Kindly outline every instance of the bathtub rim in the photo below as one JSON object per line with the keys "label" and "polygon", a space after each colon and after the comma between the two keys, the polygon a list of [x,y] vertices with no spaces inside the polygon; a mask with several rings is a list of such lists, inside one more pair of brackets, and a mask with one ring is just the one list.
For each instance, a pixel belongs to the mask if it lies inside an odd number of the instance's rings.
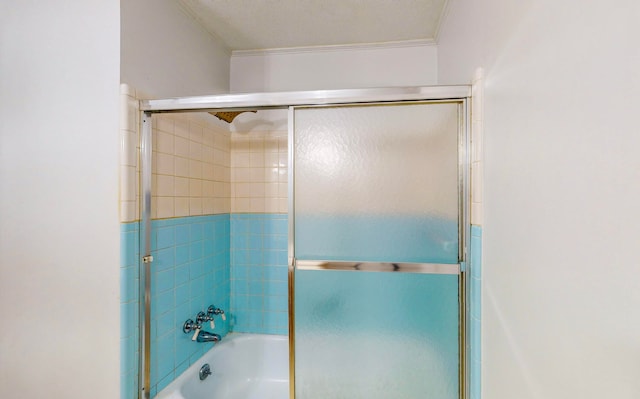
{"label": "bathtub rim", "polygon": [[[198,378],[199,369],[206,363],[210,363],[204,358],[211,356],[212,352],[223,349],[234,344],[240,343],[253,340],[282,341],[286,342],[287,352],[289,348],[288,343],[289,339],[288,335],[248,333],[235,332],[231,332],[224,336],[222,340],[206,352],[195,361],[185,370],[165,387],[154,395],[151,399],[166,399],[183,398],[180,392],[182,386],[191,378]],[[287,353],[287,359],[289,358]]]}

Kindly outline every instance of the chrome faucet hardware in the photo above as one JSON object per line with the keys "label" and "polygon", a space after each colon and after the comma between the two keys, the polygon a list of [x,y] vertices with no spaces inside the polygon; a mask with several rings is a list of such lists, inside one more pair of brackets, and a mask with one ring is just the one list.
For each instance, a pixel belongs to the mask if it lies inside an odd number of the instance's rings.
{"label": "chrome faucet hardware", "polygon": [[187,319],[183,325],[183,332],[186,334],[190,333],[191,331],[200,330],[202,327],[200,323],[198,321],[197,325],[192,319]]}
{"label": "chrome faucet hardware", "polygon": [[190,331],[194,331],[194,335],[192,337],[192,341],[196,341],[198,338],[202,327],[200,323],[194,323],[192,319],[188,319],[183,325],[183,332],[186,334],[192,332]]}
{"label": "chrome faucet hardware", "polygon": [[214,320],[213,315],[212,315],[202,311],[197,314],[197,318],[196,319],[198,323],[204,323],[208,321],[210,322],[210,325],[211,329],[215,329],[215,324]]}
{"label": "chrome faucet hardware", "polygon": [[198,323],[202,323],[213,320],[213,316],[209,315],[202,311],[197,314],[197,318],[196,319]]}
{"label": "chrome faucet hardware", "polygon": [[199,372],[199,378],[201,381],[206,379],[209,375],[212,375],[209,364],[204,364],[201,368]]}
{"label": "chrome faucet hardware", "polygon": [[199,334],[196,339],[197,342],[202,342],[200,343],[207,342],[217,342],[221,341],[222,337],[218,334],[217,334],[202,330]]}
{"label": "chrome faucet hardware", "polygon": [[215,305],[210,305],[207,310],[207,314],[211,317],[213,317],[213,315],[221,315],[223,321],[227,320],[225,315],[224,310],[221,309],[214,306]]}
{"label": "chrome faucet hardware", "polygon": [[192,341],[203,342],[218,342],[223,338],[218,334],[217,334],[202,330],[203,323],[209,321],[212,329],[215,329],[214,319],[214,315],[222,315],[223,320],[225,320],[224,311],[214,307],[216,306],[210,305],[206,313],[202,311],[198,312],[195,323],[192,319],[187,319],[183,325],[183,332],[187,334],[193,331],[194,333],[191,339]]}

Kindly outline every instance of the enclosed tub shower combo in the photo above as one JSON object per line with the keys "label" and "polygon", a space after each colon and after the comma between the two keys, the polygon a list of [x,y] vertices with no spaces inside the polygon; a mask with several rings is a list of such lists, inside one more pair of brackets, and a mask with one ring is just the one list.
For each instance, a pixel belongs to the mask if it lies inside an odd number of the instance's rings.
{"label": "enclosed tub shower combo", "polygon": [[[140,102],[140,220],[125,231],[139,238],[138,267],[137,325],[131,340],[138,349],[134,380],[123,393],[126,397],[199,399],[460,398],[469,397],[472,373],[469,314],[471,230],[469,218],[469,86],[451,86],[205,96]],[[281,127],[256,130],[256,126],[279,120]],[[217,121],[206,112],[232,123]]]}

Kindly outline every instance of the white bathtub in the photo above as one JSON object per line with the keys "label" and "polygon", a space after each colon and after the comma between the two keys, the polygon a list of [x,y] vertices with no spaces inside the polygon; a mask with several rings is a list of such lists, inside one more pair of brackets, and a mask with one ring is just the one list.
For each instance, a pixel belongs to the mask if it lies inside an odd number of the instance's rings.
{"label": "white bathtub", "polygon": [[[226,336],[201,358],[157,395],[156,399],[289,399],[289,389],[288,339],[286,336],[231,333]],[[212,373],[204,382],[199,379],[199,370],[205,363],[209,363]]]}

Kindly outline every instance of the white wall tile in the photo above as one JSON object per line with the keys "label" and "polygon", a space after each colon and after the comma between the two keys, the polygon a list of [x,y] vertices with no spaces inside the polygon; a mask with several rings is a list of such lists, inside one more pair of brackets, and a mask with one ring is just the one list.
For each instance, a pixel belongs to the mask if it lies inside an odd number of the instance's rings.
{"label": "white wall tile", "polygon": [[251,134],[241,133],[235,133],[231,135],[232,150],[230,155],[231,159],[232,189],[231,187],[232,208],[233,212],[251,212],[255,213],[270,212],[286,212],[287,184],[288,173],[287,164],[287,132],[260,132]]}
{"label": "white wall tile", "polygon": [[214,162],[214,152],[213,147],[202,145],[202,149],[201,160],[205,162],[213,164]]}
{"label": "white wall tile", "polygon": [[216,168],[216,170],[214,170],[214,176],[217,169],[218,170],[220,174],[220,176],[216,176],[216,180],[226,182],[230,182],[230,168],[226,167],[222,167],[220,168]]}
{"label": "white wall tile", "polygon": [[285,148],[284,153],[280,148],[279,153],[279,162],[278,166],[281,167],[287,167],[288,163],[288,158],[287,151]]}
{"label": "white wall tile", "polygon": [[194,178],[201,179],[202,177],[202,162],[195,160],[190,159],[189,162],[189,177]]}
{"label": "white wall tile", "polygon": [[156,218],[170,218],[175,216],[174,209],[174,197],[166,197],[162,196],[160,197],[156,197],[155,200],[157,203],[157,213]]}
{"label": "white wall tile", "polygon": [[238,213],[247,213],[251,212],[251,203],[249,198],[235,198],[233,204],[232,208],[233,210],[231,211]]}
{"label": "white wall tile", "polygon": [[483,189],[484,185],[483,178],[483,146],[484,124],[484,73],[482,69],[476,71],[472,86],[471,112],[472,116],[471,125],[471,157],[472,161],[471,178],[471,223],[475,225],[482,225],[483,215]]}
{"label": "white wall tile", "polygon": [[250,198],[250,203],[249,212],[256,213],[261,213],[265,212],[265,204],[264,197],[259,197],[257,198]]}
{"label": "white wall tile", "polygon": [[238,182],[249,182],[250,175],[249,170],[248,168],[232,168],[231,173],[231,181],[235,183]]}
{"label": "white wall tile", "polygon": [[234,152],[231,158],[231,166],[234,167],[246,167],[250,166],[250,153],[240,152]]}
{"label": "white wall tile", "polygon": [[214,197],[217,198],[222,198],[226,196],[231,196],[230,193],[231,193],[229,190],[229,195],[225,195],[225,186],[224,188],[225,183],[217,181],[213,181],[214,187]]}
{"label": "white wall tile", "polygon": [[276,151],[277,152],[265,153],[264,162],[264,167],[278,167],[279,165],[279,153]]}
{"label": "white wall tile", "polygon": [[153,154],[153,160],[155,165],[154,172],[158,174],[170,175],[174,175],[174,156],[172,155],[155,152]]}
{"label": "white wall tile", "polygon": [[234,184],[234,193],[235,197],[242,198],[251,198],[252,196],[251,187],[252,187],[251,183],[238,183]]}
{"label": "white wall tile", "polygon": [[138,100],[127,95],[126,100],[127,104],[126,109],[128,114],[126,118],[126,123],[124,126],[125,129],[132,132],[136,132],[138,130],[139,112],[139,105]]}
{"label": "white wall tile", "polygon": [[120,222],[127,222],[137,220],[138,216],[138,211],[136,201],[138,182],[138,177],[136,169],[138,166],[138,148],[139,143],[138,128],[138,121],[139,105],[135,95],[135,91],[127,85],[121,85],[120,108],[120,121],[119,125],[120,151],[119,161],[120,167]]}
{"label": "white wall tile", "polygon": [[169,197],[174,195],[174,176],[158,175],[156,181],[154,189],[155,195],[165,197]]}
{"label": "white wall tile", "polygon": [[276,184],[265,184],[265,198],[270,198],[268,199],[277,198],[278,196],[278,185]]}
{"label": "white wall tile", "polygon": [[[154,117],[155,146],[153,171],[154,203],[153,216],[160,218],[230,212],[231,203],[229,186],[230,176],[230,133],[217,125],[207,125],[207,118],[197,114],[164,114]],[[214,182],[218,178],[218,193]],[[214,164],[218,155],[218,164]]]}
{"label": "white wall tile", "polygon": [[137,150],[138,142],[138,135],[134,132],[126,130],[121,130],[120,137],[120,165],[136,166],[138,157],[138,148]]}
{"label": "white wall tile", "polygon": [[251,152],[250,155],[250,162],[249,166],[252,167],[263,167],[264,165],[264,153],[260,152]]}
{"label": "white wall tile", "polygon": [[265,195],[265,183],[251,183],[249,184],[250,190],[250,197],[253,198],[260,198],[264,199]]}
{"label": "white wall tile", "polygon": [[278,169],[278,181],[282,183],[282,182],[286,183],[288,180],[288,168],[284,167],[282,167]]}
{"label": "white wall tile", "polygon": [[174,125],[174,133],[176,137],[181,137],[187,139],[189,138],[189,129],[188,122],[185,120],[175,120]]}
{"label": "white wall tile", "polygon": [[196,179],[189,179],[189,196],[193,198],[194,197],[202,197],[202,180]]}
{"label": "white wall tile", "polygon": [[252,136],[250,140],[250,152],[259,153],[263,153],[264,151],[264,142],[262,133],[257,134],[253,135]]}
{"label": "white wall tile", "polygon": [[280,198],[278,199],[279,203],[278,209],[279,213],[287,213],[288,211],[288,199],[286,198]]}
{"label": "white wall tile", "polygon": [[473,162],[471,170],[471,201],[475,203],[483,203],[483,185],[482,166],[482,162]]}
{"label": "white wall tile", "polygon": [[279,174],[278,167],[270,167],[264,169],[264,181],[268,183],[277,183],[279,178]]}
{"label": "white wall tile", "polygon": [[202,200],[202,214],[205,215],[214,214],[215,212],[214,198],[208,197],[203,197]]}
{"label": "white wall tile", "polygon": [[471,123],[471,158],[472,162],[478,161],[482,161],[482,157],[483,139],[482,141],[483,121],[481,120],[473,120]]}
{"label": "white wall tile", "polygon": [[191,120],[189,127],[189,139],[194,142],[201,144],[203,143],[203,130],[202,126],[199,125],[192,121]]}
{"label": "white wall tile", "polygon": [[189,198],[189,215],[191,216],[195,216],[202,215],[202,199],[201,197],[199,198]]}
{"label": "white wall tile", "polygon": [[129,166],[120,166],[120,197],[122,201],[135,201],[136,194],[137,190],[136,181],[136,172],[135,167]]}
{"label": "white wall tile", "polygon": [[279,199],[277,198],[265,198],[265,212],[270,213],[279,213]]}
{"label": "white wall tile", "polygon": [[288,194],[288,184],[286,183],[279,183],[277,184],[278,188],[278,197],[283,198],[287,198]]}
{"label": "white wall tile", "polygon": [[167,154],[174,154],[174,138],[173,134],[161,131],[158,131],[154,143],[156,146],[156,151],[161,152]]}
{"label": "white wall tile", "polygon": [[185,138],[176,136],[174,139],[174,153],[175,155],[180,157],[189,158],[190,156],[190,151],[189,140]]}
{"label": "white wall tile", "polygon": [[481,203],[471,203],[471,224],[481,226],[483,223],[483,208]]}
{"label": "white wall tile", "polygon": [[180,217],[189,216],[189,198],[187,197],[176,197],[174,198],[175,204],[175,217]]}
{"label": "white wall tile", "polygon": [[221,213],[229,213],[231,210],[231,202],[229,198],[214,198],[214,213],[218,214]]}
{"label": "white wall tile", "polygon": [[175,176],[188,177],[189,175],[189,160],[185,158],[177,157],[176,156],[174,160],[175,166]]}
{"label": "white wall tile", "polygon": [[249,168],[250,173],[250,177],[249,181],[254,183],[261,182],[265,182],[264,177],[265,173],[264,168],[260,167],[251,167],[253,168]]}
{"label": "white wall tile", "polygon": [[210,181],[203,181],[202,184],[202,197],[205,198],[213,198],[214,196],[214,182]]}
{"label": "white wall tile", "polygon": [[207,146],[212,147],[214,146],[214,131],[211,129],[205,127],[203,130],[203,136],[202,143]]}
{"label": "white wall tile", "polygon": [[137,220],[136,207],[135,201],[128,201],[120,200],[120,216],[121,222],[128,222]]}
{"label": "white wall tile", "polygon": [[175,189],[174,196],[177,197],[188,197],[189,195],[189,178],[183,177],[175,177]]}
{"label": "white wall tile", "polygon": [[224,165],[229,166],[229,153],[224,151],[220,148],[214,147],[213,152],[213,163],[217,165]]}
{"label": "white wall tile", "polygon": [[202,161],[203,151],[202,144],[194,141],[190,141],[189,146],[189,158],[195,160]]}
{"label": "white wall tile", "polygon": [[173,135],[174,131],[174,121],[168,117],[160,116],[156,116],[158,117],[153,118],[153,122],[156,129],[171,134],[169,135]]}
{"label": "white wall tile", "polygon": [[202,166],[202,178],[203,180],[212,181],[214,180],[214,170],[216,166],[210,163],[203,163]]}

